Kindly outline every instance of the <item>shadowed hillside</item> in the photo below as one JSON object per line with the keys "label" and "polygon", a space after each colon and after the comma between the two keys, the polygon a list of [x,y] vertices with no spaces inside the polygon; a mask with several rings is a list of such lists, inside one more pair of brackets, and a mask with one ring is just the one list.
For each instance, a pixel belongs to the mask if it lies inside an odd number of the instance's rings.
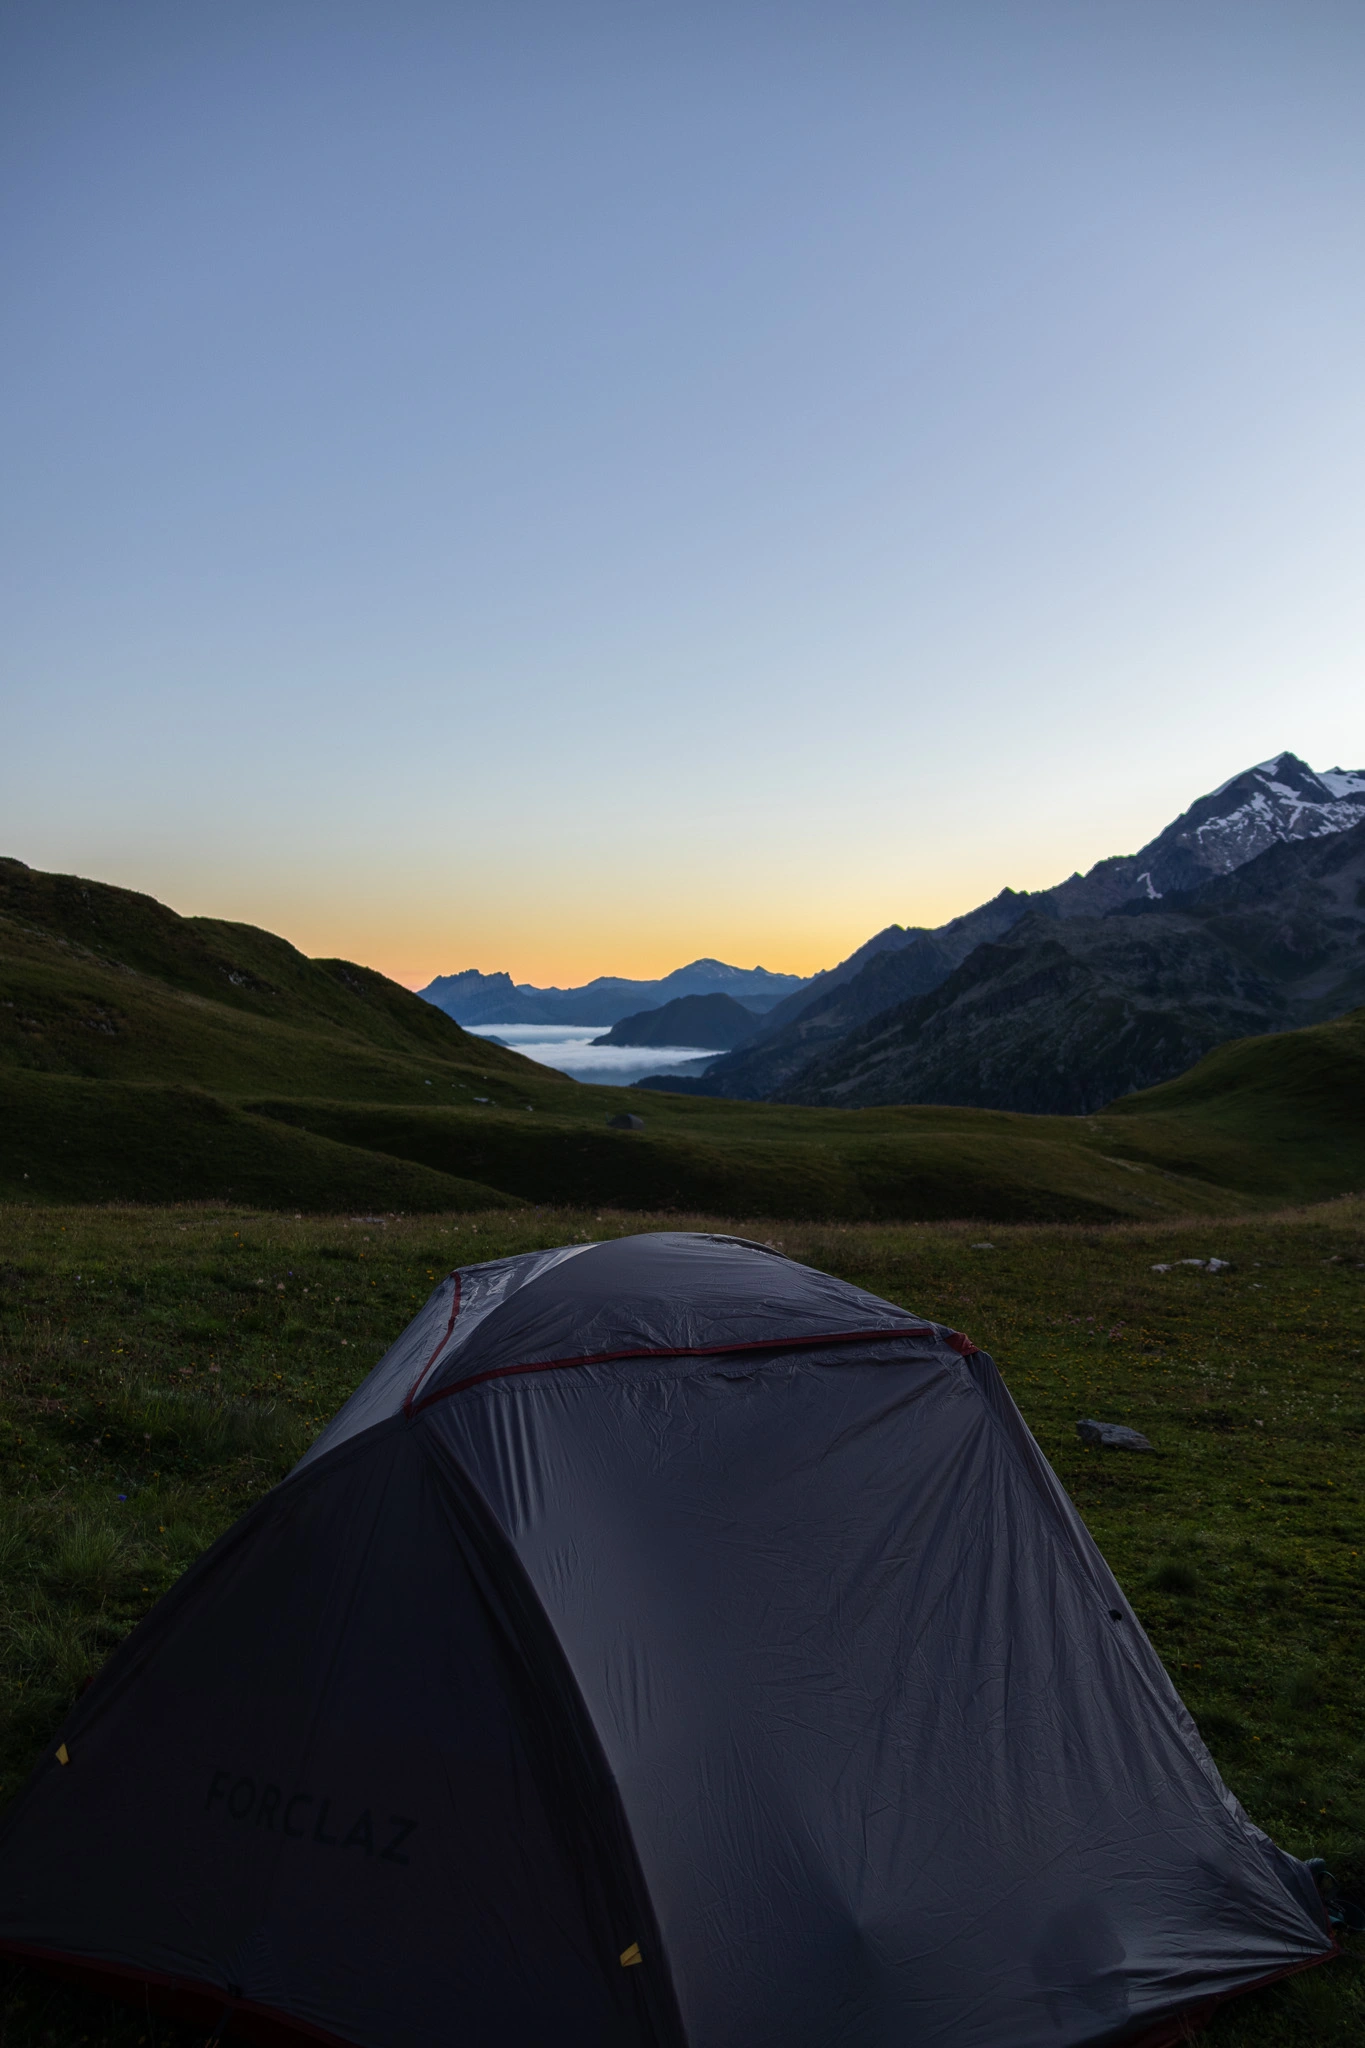
{"label": "shadowed hillside", "polygon": [[1246,1032],[1276,1030],[1344,1014],[1365,999],[1365,773],[1329,769],[1319,776],[1287,752],[1239,775],[1196,803],[1135,855],[1110,858],[1052,888],[1030,894],[1010,890],[934,931],[889,926],[843,963],[777,1004],[750,1042],[714,1062],[695,1091],[744,1099],[840,1103],[941,1102],[1070,1114],[1173,1076],[1220,1041]]}
{"label": "shadowed hillside", "polygon": [[645,1047],[693,1046],[708,1049],[726,1049],[736,1046],[753,1034],[760,1024],[759,1016],[724,993],[683,996],[656,1008],[622,1018],[593,1043]]}
{"label": "shadowed hillside", "polygon": [[[1074,1115],[1179,1075],[1213,1048],[1232,1039],[1340,1017],[1365,1000],[1365,823],[1331,835],[1273,846],[1245,865],[1182,893],[1127,903],[1105,916],[1060,918],[1050,911],[1032,910],[1000,938],[979,944],[937,987],[891,1007],[813,1056],[776,1094],[783,1100],[855,1106],[897,1102],[939,1102]],[[703,1084],[711,1089],[720,1063]]]}
{"label": "shadowed hillside", "polygon": [[978,1217],[1003,1221],[1154,1219],[1335,1194],[1365,1183],[1362,1073],[1365,1017],[1223,1048],[1183,1079],[1085,1118],[921,1106],[855,1110],[725,1101],[662,1092],[628,1098],[646,1119],[640,1132],[607,1127],[623,1106],[622,1090],[582,1085],[466,1033],[442,1013],[381,976],[344,962],[308,960],[282,940],[248,926],[181,917],[146,897],[5,862],[0,868],[0,1195],[27,1201],[229,1200],[282,1209],[426,1212],[555,1202],[837,1219]]}

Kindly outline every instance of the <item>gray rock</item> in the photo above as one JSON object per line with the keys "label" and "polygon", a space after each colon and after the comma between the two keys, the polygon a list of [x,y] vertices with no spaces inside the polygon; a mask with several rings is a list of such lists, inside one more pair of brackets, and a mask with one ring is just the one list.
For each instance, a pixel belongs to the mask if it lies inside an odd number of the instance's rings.
{"label": "gray rock", "polygon": [[1154,1447],[1145,1435],[1125,1425],[1105,1423],[1092,1419],[1082,1419],[1076,1423],[1077,1432],[1084,1443],[1102,1447],[1151,1452]]}
{"label": "gray rock", "polygon": [[628,1113],[623,1113],[607,1117],[606,1121],[609,1128],[624,1130],[644,1130],[644,1120],[639,1116]]}

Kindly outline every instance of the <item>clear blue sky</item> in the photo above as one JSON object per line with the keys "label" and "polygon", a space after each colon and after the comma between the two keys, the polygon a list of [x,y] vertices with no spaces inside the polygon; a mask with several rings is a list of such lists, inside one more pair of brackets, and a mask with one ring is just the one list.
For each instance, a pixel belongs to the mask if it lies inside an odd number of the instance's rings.
{"label": "clear blue sky", "polygon": [[936,922],[1009,884],[1033,887],[1141,842],[1205,787],[1288,745],[1317,765],[1365,766],[1365,11],[1357,0],[1075,0],[782,0],[367,0],[10,0],[0,16],[4,689],[0,852],[149,889],[180,909],[246,918],[414,980],[472,964],[539,981],[661,971],[700,952],[809,972],[891,920]]}

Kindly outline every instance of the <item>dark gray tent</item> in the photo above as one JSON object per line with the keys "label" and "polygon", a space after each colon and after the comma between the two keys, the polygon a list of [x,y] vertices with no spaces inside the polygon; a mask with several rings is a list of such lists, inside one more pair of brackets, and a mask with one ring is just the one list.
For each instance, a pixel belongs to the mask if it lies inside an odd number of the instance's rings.
{"label": "dark gray tent", "polygon": [[451,1275],[286,1481],[241,1519],[140,1626],[71,1713],[0,1834],[0,1943],[214,2021],[227,2010],[231,2038],[412,2048],[1036,2048],[1175,2039],[1182,2013],[1328,1956],[1334,1947],[1310,1875],[1251,1824],[1225,1787],[1129,1607],[986,1357],[962,1336],[752,1244],[662,1233],[498,1261]]}

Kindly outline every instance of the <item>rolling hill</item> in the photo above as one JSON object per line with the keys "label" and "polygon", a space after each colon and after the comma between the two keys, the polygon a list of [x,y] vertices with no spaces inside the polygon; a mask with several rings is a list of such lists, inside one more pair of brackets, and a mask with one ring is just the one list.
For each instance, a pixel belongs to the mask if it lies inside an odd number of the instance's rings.
{"label": "rolling hill", "polygon": [[759,1016],[724,993],[678,997],[660,1006],[618,1020],[595,1044],[646,1047],[690,1046],[708,1049],[731,1049],[752,1035],[760,1023]]}
{"label": "rolling hill", "polygon": [[642,1132],[607,1127],[623,1105],[621,1090],[583,1086],[465,1032],[430,1004],[351,962],[308,960],[283,940],[249,926],[179,916],[144,895],[0,862],[0,1199],[39,1201],[222,1201],[283,1209],[427,1211],[570,1203],[800,1218],[1154,1219],[1336,1194],[1365,1182],[1365,1016],[1222,1049],[1180,1081],[1081,1118],[948,1108],[835,1109],[650,1095]]}

